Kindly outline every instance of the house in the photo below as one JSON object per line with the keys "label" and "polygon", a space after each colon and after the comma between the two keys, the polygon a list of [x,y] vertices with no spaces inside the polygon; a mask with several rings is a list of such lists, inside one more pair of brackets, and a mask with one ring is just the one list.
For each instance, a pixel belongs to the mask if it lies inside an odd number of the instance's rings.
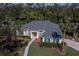
{"label": "house", "polygon": [[[30,36],[33,40],[33,38],[36,39],[37,39],[37,41],[47,42],[51,43],[55,41],[56,42],[57,42],[61,43],[62,41],[62,36],[61,31],[58,25],[49,21],[33,21],[31,22],[30,22],[22,26],[20,29],[22,32],[24,36]],[[19,35],[18,32],[17,30],[17,35]]]}

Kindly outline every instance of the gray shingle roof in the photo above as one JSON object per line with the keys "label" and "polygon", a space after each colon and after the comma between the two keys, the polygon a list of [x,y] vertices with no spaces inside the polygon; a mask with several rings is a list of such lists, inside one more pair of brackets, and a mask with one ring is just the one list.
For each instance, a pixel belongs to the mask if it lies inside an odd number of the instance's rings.
{"label": "gray shingle roof", "polygon": [[21,29],[22,31],[27,29],[32,30],[45,30],[46,32],[42,35],[45,36],[52,37],[51,34],[52,32],[56,32],[61,35],[61,33],[60,29],[58,25],[49,21],[31,21],[33,22],[29,22],[29,23],[22,26]]}

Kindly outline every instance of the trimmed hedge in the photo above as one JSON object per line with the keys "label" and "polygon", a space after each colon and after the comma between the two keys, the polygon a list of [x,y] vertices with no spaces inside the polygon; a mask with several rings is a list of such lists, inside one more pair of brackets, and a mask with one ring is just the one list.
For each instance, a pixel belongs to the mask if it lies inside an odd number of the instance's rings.
{"label": "trimmed hedge", "polygon": [[[52,48],[50,47],[61,48],[63,45],[63,43],[59,44],[60,43],[50,43],[42,42],[44,43],[40,43],[39,46],[41,47],[45,47]],[[65,45],[66,45],[65,41],[64,44]]]}
{"label": "trimmed hedge", "polygon": [[19,35],[16,37],[26,38],[31,39],[30,36]]}

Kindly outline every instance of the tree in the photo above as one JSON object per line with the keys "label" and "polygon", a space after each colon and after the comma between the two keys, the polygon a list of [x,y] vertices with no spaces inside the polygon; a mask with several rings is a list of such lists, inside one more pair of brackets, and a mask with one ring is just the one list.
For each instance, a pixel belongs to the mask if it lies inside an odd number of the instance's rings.
{"label": "tree", "polygon": [[[22,44],[21,41],[16,38],[16,28],[14,22],[10,20],[9,21],[5,20],[4,22],[3,20],[3,26],[1,27],[2,29],[0,32],[0,49],[2,50],[6,50],[10,52],[16,51],[15,50],[18,46]],[[1,35],[1,33],[2,33],[2,34]],[[1,37],[2,37],[2,38],[1,39]]]}

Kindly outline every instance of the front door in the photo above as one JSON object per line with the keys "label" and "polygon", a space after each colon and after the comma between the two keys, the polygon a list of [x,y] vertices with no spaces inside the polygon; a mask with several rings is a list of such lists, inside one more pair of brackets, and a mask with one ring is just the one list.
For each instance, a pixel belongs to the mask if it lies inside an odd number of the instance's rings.
{"label": "front door", "polygon": [[32,32],[31,36],[32,34],[32,38],[37,38],[37,32]]}

